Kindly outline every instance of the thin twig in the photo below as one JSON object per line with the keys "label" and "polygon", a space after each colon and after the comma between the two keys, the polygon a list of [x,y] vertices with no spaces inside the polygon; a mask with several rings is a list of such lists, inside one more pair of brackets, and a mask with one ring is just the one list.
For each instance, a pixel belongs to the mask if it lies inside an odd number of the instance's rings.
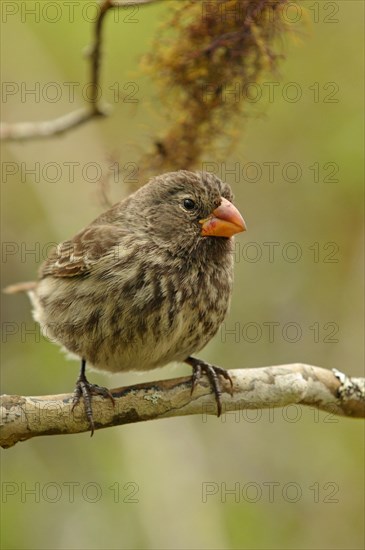
{"label": "thin twig", "polygon": [[[229,383],[222,379],[222,407],[223,413],[248,409],[276,408],[294,404],[310,406],[333,414],[355,418],[365,418],[365,378],[350,378],[335,369],[331,371],[319,367],[298,363],[294,364],[248,369],[233,370],[229,371],[233,381],[233,392],[231,396]],[[191,377],[153,382],[111,390],[115,401],[114,407],[110,400],[96,396],[93,400],[93,411],[96,429],[155,419],[189,415],[215,415],[217,410],[214,395],[207,380],[203,377],[196,386],[191,395]],[[82,402],[72,411],[72,402],[73,394],[31,397],[13,396],[5,395],[1,397],[0,432],[0,446],[7,448],[18,442],[42,435],[71,434],[85,432],[89,429]]]}
{"label": "thin twig", "polygon": [[22,141],[37,138],[46,138],[62,134],[73,128],[80,126],[89,121],[97,116],[101,116],[106,115],[99,108],[97,112],[89,109],[79,109],[62,116],[55,119],[37,122],[25,122],[12,124],[3,122],[0,126],[0,139],[9,141],[11,140]]}
{"label": "thin twig", "polygon": [[160,0],[102,0],[98,16],[95,23],[94,34],[94,40],[90,48],[90,73],[91,93],[90,104],[88,108],[73,111],[55,119],[37,122],[3,123],[0,124],[0,140],[5,141],[23,141],[33,139],[38,139],[47,138],[59,135],[84,124],[93,119],[107,114],[107,109],[99,104],[100,73],[101,63],[102,31],[106,13],[111,9],[118,9],[136,5],[147,5]]}

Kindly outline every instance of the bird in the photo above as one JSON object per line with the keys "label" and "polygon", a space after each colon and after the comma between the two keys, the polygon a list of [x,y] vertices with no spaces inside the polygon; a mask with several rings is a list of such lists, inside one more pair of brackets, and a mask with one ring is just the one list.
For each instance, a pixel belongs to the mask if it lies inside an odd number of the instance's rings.
{"label": "bird", "polygon": [[45,335],[82,362],[73,397],[73,409],[83,398],[85,411],[92,436],[95,426],[92,409],[92,396],[98,394],[115,401],[109,389],[90,383],[86,376],[86,365],[108,372],[143,371],[164,366],[172,362],[184,362],[193,367],[191,393],[203,372],[207,375],[215,395],[218,416],[222,413],[220,376],[233,383],[227,370],[210,364],[192,355],[202,350],[218,331],[228,311],[233,283],[233,235],[246,230],[246,223],[234,203],[231,187],[212,172],[179,170],[155,176],[133,193],[104,212],[72,238],[61,242],[48,256],[40,268],[37,281],[11,285],[4,290],[10,294],[26,290],[33,304],[33,315]]}

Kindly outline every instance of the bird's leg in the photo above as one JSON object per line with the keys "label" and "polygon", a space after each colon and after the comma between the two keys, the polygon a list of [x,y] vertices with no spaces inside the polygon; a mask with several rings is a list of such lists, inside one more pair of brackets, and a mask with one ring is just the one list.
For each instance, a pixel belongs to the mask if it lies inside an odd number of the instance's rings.
{"label": "bird's leg", "polygon": [[87,380],[85,372],[86,365],[86,361],[82,358],[80,373],[76,383],[71,412],[79,402],[82,396],[83,398],[85,411],[87,419],[88,419],[92,437],[95,427],[92,409],[92,395],[100,395],[109,398],[114,406],[115,402],[111,392],[107,388],[92,384]]}
{"label": "bird's leg", "polygon": [[211,384],[215,395],[217,406],[217,416],[219,417],[222,411],[221,394],[222,393],[218,376],[221,376],[229,381],[231,386],[231,395],[233,388],[233,382],[227,370],[223,368],[211,365],[195,357],[189,356],[184,362],[188,364],[193,368],[191,393],[193,393],[195,387],[201,376],[202,372],[206,374]]}

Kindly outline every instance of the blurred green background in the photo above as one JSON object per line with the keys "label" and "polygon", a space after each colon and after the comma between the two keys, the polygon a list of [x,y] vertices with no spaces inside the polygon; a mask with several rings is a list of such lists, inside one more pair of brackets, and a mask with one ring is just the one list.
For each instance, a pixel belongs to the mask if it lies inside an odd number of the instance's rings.
{"label": "blurred green background", "polygon": [[[92,439],[86,434],[35,439],[2,452],[2,509],[1,544],[3,549],[154,548],[355,549],[364,548],[364,423],[294,406],[282,410],[248,411],[218,419],[194,417],[150,422],[98,431]],[[286,57],[277,76],[268,75],[260,86],[263,97],[246,111],[253,117],[237,119],[238,143],[224,163],[216,165],[216,173],[233,185],[237,203],[247,222],[248,232],[237,237],[235,290],[230,314],[222,331],[200,356],[226,368],[258,367],[299,361],[342,370],[353,376],[363,376],[363,2],[301,2],[296,36],[282,41]],[[102,211],[97,183],[98,171],[117,160],[123,177],[165,122],[152,82],[137,70],[140,57],[147,50],[166,11],[167,2],[107,16],[102,73],[103,98],[114,107],[110,118],[94,122],[58,138],[24,143],[6,143],[2,149],[2,226],[3,232],[2,285],[33,279],[49,243],[67,239]],[[92,3],[75,2],[73,18],[63,2],[60,20],[49,2],[2,2],[2,12],[2,119],[10,122],[48,119],[83,105],[81,91],[89,75],[82,53],[91,38]],[[32,395],[72,391],[79,367],[36,332],[26,295],[2,298],[2,393]],[[92,372],[91,380],[110,387],[188,374],[186,366],[173,366],[144,374],[129,373],[108,377]],[[137,104],[114,100],[114,90],[131,93],[130,82],[137,84]],[[111,182],[111,195],[116,202],[126,194],[122,176]],[[23,11],[35,4],[50,11],[38,17]],[[66,83],[79,83],[71,106]],[[63,89],[59,100],[52,95],[59,85]],[[275,323],[275,334],[269,334],[269,324]],[[11,5],[17,13],[3,11]],[[217,162],[210,156],[204,162]]]}

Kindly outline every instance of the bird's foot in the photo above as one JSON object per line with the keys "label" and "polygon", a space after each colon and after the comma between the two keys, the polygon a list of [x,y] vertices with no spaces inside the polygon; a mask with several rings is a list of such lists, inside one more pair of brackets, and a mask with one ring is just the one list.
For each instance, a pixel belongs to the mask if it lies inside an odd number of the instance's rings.
{"label": "bird's foot", "polygon": [[91,437],[94,433],[95,427],[92,408],[92,396],[98,395],[110,399],[114,406],[115,401],[111,393],[107,388],[92,384],[86,379],[85,370],[86,363],[83,359],[81,366],[80,374],[77,380],[73,399],[73,403],[71,411],[72,412],[82,397],[84,402],[85,413],[88,421],[91,433]]}
{"label": "bird's foot", "polygon": [[203,372],[206,374],[213,389],[217,405],[217,416],[219,417],[222,412],[222,407],[221,396],[222,394],[220,382],[218,377],[221,376],[226,379],[229,380],[231,388],[231,396],[233,391],[233,383],[231,377],[226,369],[212,365],[194,357],[189,357],[184,361],[193,368],[191,395]]}

